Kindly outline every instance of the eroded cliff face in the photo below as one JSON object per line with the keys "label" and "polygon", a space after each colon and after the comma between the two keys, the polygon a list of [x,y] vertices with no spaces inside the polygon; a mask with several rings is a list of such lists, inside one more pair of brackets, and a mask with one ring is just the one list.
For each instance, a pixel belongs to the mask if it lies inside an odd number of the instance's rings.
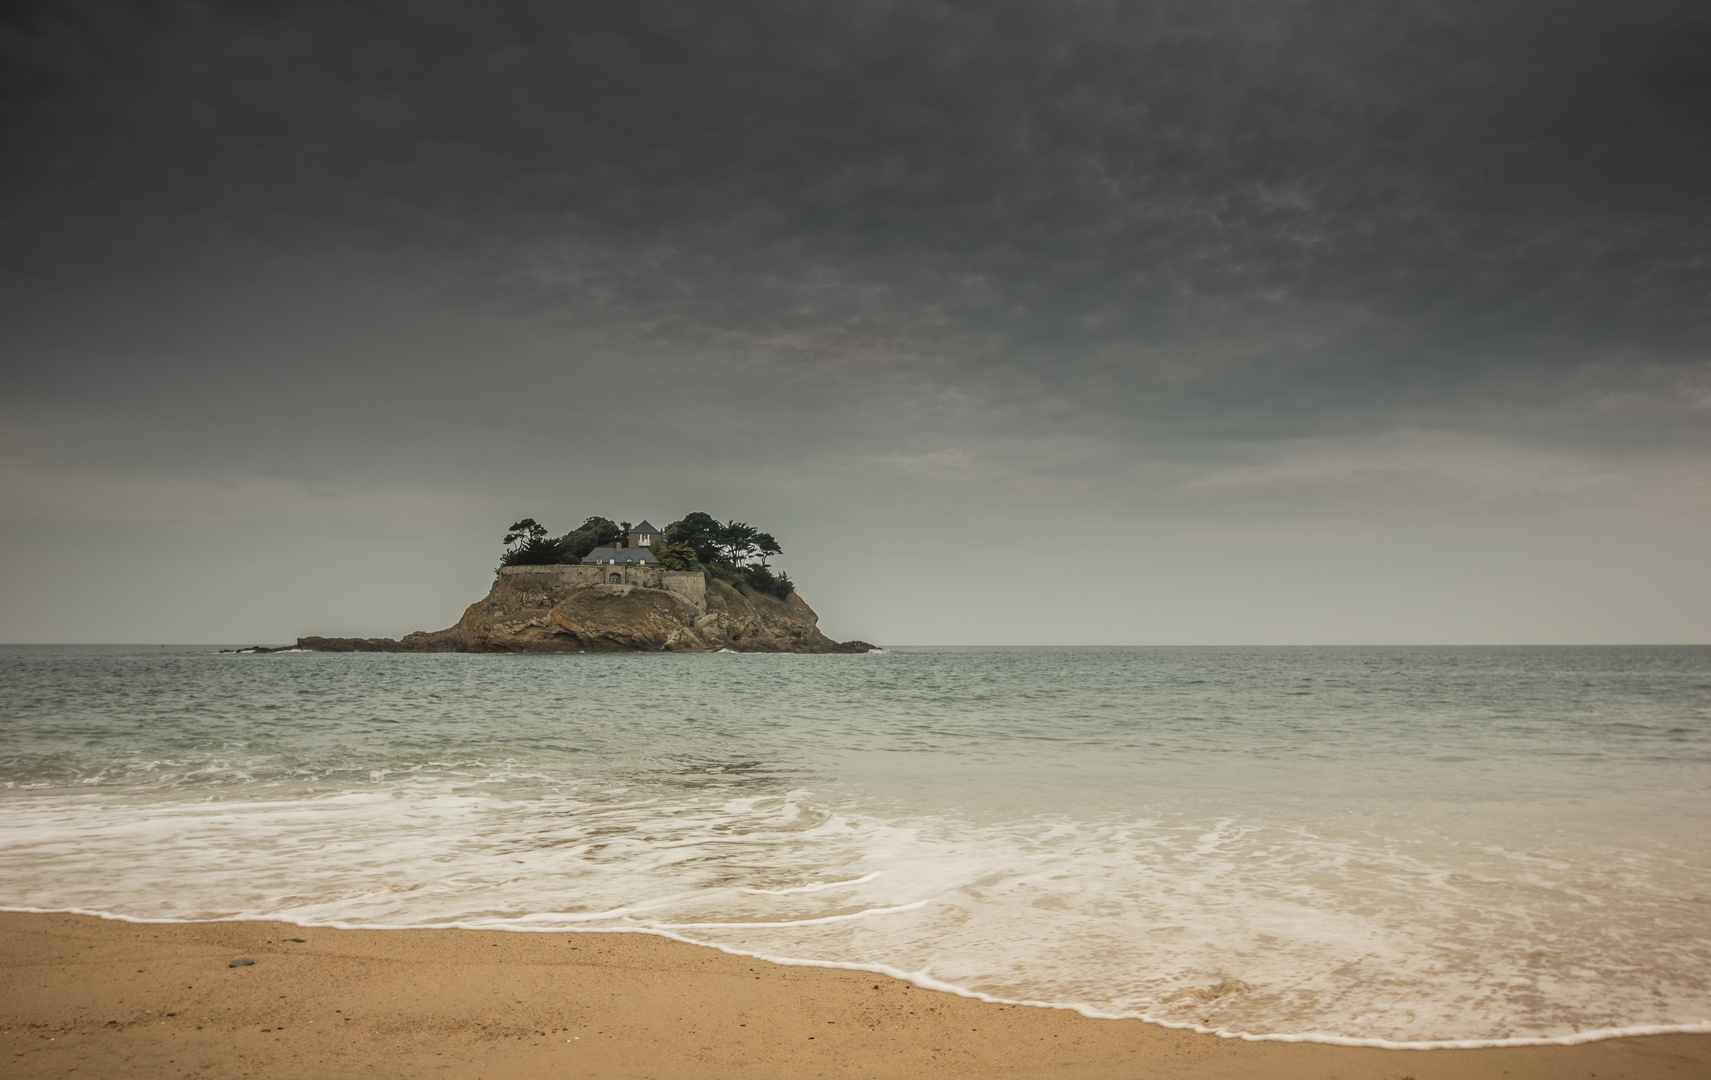
{"label": "eroded cliff face", "polygon": [[456,625],[441,631],[412,633],[400,640],[300,638],[296,647],[319,651],[480,652],[701,651],[718,650],[815,653],[864,652],[873,647],[864,641],[836,642],[819,632],[816,613],[795,593],[783,601],[766,594],[744,592],[722,580],[707,581],[704,593],[682,587],[682,582],[659,582],[658,574],[629,576],[646,584],[590,584],[572,573],[556,574],[545,568],[509,568],[498,575],[488,596],[469,607]]}

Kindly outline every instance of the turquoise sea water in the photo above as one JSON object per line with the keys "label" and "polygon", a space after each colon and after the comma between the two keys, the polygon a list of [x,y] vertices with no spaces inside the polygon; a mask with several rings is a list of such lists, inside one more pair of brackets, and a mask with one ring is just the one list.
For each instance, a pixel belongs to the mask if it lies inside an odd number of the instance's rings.
{"label": "turquoise sea water", "polygon": [[860,656],[689,655],[435,656],[216,653],[212,648],[0,648],[0,906],[151,919],[280,918],[311,924],[650,931],[778,959],[866,966],[964,992],[1256,1036],[1409,1043],[1571,1040],[1621,1031],[1711,1029],[1711,648],[908,649]]}

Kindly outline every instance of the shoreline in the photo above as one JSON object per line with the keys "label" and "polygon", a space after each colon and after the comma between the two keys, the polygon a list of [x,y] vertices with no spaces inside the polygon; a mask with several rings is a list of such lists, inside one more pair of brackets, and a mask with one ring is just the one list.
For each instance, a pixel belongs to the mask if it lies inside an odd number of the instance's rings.
{"label": "shoreline", "polygon": [[378,924],[357,926],[335,922],[310,924],[263,918],[201,920],[168,918],[155,919],[79,909],[0,908],[0,916],[15,914],[85,917],[140,926],[187,926],[237,924],[261,924],[307,931],[411,932],[430,931],[516,934],[646,936],[693,948],[707,948],[741,960],[782,967],[820,968],[876,976],[908,984],[924,991],[951,995],[994,1006],[1063,1011],[1091,1020],[1131,1022],[1208,1037],[1260,1043],[1304,1043],[1350,1048],[1417,1051],[1495,1049],[1523,1047],[1566,1047],[1616,1039],[1674,1035],[1711,1036],[1711,1021],[1677,1025],[1639,1025],[1579,1032],[1565,1037],[1400,1041],[1319,1033],[1311,1034],[1254,1033],[1224,1030],[1154,1018],[1140,1013],[1114,1014],[1060,1002],[1002,998],[883,965],[777,957],[689,939],[659,929],[581,930],[566,927],[482,926],[455,923],[415,925]]}
{"label": "shoreline", "polygon": [[150,922],[85,914],[0,911],[0,1024],[10,1076],[341,1076],[889,1077],[1313,1077],[1342,1076],[1538,1080],[1567,1075],[1642,1078],[1711,1076],[1711,1034],[1689,1032],[1471,1048],[1392,1049],[1281,1037],[1223,1036],[1133,1019],[1097,1019],[1065,1007],[993,1002],[857,968],[766,961],[651,933],[453,929],[340,929],[275,922]]}

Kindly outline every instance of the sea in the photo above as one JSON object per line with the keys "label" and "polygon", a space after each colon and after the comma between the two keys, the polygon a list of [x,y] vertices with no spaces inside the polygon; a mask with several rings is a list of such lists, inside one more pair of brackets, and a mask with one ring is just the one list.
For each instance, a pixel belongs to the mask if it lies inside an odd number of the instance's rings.
{"label": "sea", "polygon": [[1235,1037],[1411,1047],[1570,1042],[1634,1033],[1711,1030],[1711,647],[887,649],[862,655],[666,654],[474,655],[228,654],[212,646],[16,647],[0,648],[0,907],[149,921],[279,919],[311,927],[474,927],[530,933],[651,933],[781,962],[867,969],[959,994],[1152,1021]]}

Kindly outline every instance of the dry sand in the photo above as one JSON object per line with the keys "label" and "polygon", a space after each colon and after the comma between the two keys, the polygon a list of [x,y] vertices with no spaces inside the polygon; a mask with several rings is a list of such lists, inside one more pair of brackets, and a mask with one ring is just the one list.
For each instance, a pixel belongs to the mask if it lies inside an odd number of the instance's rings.
{"label": "dry sand", "polygon": [[4,1046],[0,1077],[437,1077],[503,1080],[545,1077],[769,1078],[848,1077],[1153,1078],[1539,1078],[1711,1077],[1711,1035],[1665,1035],[1561,1047],[1396,1051],[1222,1039],[1131,1021],[1092,1020],[1067,1011],[987,1004],[864,973],[769,964],[645,935],[305,929],[277,923],[133,924],[72,915],[0,913],[0,1022]]}

